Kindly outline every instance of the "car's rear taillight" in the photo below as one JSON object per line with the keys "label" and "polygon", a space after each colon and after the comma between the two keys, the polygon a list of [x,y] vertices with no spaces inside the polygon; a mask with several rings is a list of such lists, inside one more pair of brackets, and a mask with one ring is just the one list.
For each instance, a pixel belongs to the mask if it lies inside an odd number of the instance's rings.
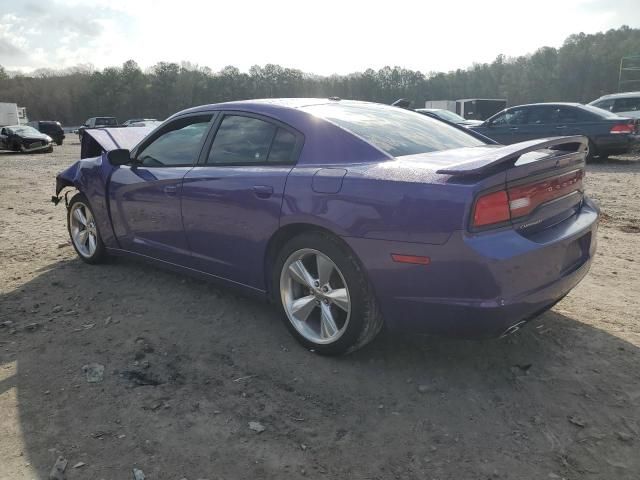
{"label": "car's rear taillight", "polygon": [[617,124],[612,127],[610,131],[611,134],[630,134],[634,133],[635,129],[635,125],[631,122],[629,123]]}
{"label": "car's rear taillight", "polygon": [[501,223],[510,220],[509,199],[505,190],[490,193],[480,196],[476,201],[473,216],[473,227],[481,227]]}
{"label": "car's rear taillight", "polygon": [[528,215],[541,205],[547,202],[564,196],[576,191],[582,190],[582,180],[584,176],[584,170],[575,170],[570,172],[531,183],[520,185],[482,195],[476,201],[473,212],[472,227],[479,228],[496,225]]}

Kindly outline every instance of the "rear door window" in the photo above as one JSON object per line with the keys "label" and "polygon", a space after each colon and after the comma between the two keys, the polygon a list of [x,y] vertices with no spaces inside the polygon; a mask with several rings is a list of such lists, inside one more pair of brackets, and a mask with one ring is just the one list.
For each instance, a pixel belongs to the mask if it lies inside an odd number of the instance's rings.
{"label": "rear door window", "polygon": [[627,98],[621,98],[615,99],[612,111],[615,113],[616,112],[637,111],[640,110],[640,97],[629,97]]}
{"label": "rear door window", "polygon": [[286,164],[295,162],[297,138],[292,132],[273,123],[256,118],[239,115],[225,115],[217,131],[208,156],[207,164],[214,165],[240,165],[271,164]]}

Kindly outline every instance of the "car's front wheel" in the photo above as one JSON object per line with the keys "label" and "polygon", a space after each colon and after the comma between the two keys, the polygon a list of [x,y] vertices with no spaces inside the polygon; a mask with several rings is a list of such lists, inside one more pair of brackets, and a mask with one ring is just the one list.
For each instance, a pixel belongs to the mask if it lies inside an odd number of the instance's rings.
{"label": "car's front wheel", "polygon": [[285,315],[285,324],[296,339],[306,347],[322,354],[333,355],[351,352],[370,342],[382,328],[382,322],[372,290],[358,261],[346,245],[329,234],[313,232],[300,235],[290,240],[282,249],[275,264],[273,285],[279,287],[279,301]]}
{"label": "car's front wheel", "polygon": [[104,258],[106,254],[104,245],[97,226],[94,214],[86,198],[83,194],[79,193],[73,197],[69,205],[67,218],[68,224],[68,229],[74,248],[81,259],[86,263],[93,264],[101,262]]}

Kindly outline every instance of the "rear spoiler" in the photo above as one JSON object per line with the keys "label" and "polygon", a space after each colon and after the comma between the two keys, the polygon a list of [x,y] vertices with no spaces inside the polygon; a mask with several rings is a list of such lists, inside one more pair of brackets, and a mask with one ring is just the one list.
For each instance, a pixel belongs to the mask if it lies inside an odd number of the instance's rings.
{"label": "rear spoiler", "polygon": [[547,139],[539,139],[522,142],[511,145],[496,148],[487,153],[482,154],[467,161],[456,164],[436,171],[439,174],[447,174],[459,176],[483,174],[501,164],[512,161],[514,162],[521,156],[527,153],[547,149],[558,150],[573,153],[582,153],[586,154],[588,145],[588,139],[583,136],[567,136]]}

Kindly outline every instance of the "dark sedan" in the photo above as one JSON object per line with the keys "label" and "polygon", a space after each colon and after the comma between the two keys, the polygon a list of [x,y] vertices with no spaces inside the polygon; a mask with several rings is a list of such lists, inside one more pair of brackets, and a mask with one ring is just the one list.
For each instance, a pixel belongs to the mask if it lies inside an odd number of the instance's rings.
{"label": "dark sedan", "polygon": [[480,125],[470,128],[502,144],[511,144],[528,140],[559,136],[583,135],[589,139],[589,153],[587,159],[591,160],[595,158],[606,159],[609,155],[627,153],[636,143],[636,127],[633,120],[591,106],[574,103],[541,103],[512,107],[499,112]]}
{"label": "dark sedan", "polygon": [[7,150],[18,151],[26,153],[42,151],[51,152],[53,149],[51,137],[38,131],[32,127],[25,125],[17,125],[13,126],[8,126],[0,128],[0,150]]}

